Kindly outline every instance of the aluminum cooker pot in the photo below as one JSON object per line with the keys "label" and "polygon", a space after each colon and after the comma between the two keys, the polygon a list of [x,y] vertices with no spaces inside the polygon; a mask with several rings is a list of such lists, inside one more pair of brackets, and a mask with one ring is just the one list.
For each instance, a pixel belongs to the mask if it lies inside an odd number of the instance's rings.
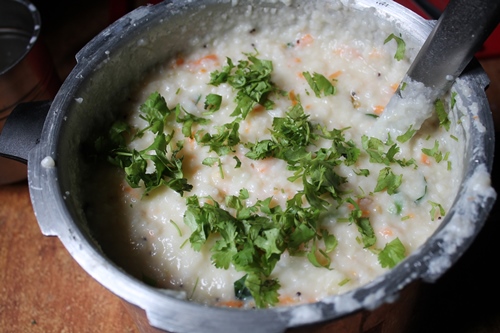
{"label": "aluminum cooker pot", "polygon": [[[461,80],[464,84],[456,90],[466,104],[468,116],[477,120],[466,129],[465,169],[459,194],[442,224],[423,246],[390,271],[368,284],[344,294],[328,297],[317,303],[276,308],[247,310],[206,306],[187,301],[177,292],[151,287],[128,274],[105,256],[90,235],[83,205],[81,186],[82,175],[87,172],[82,145],[100,129],[112,122],[121,103],[144,72],[181,50],[187,39],[199,37],[229,9],[242,12],[249,4],[272,8],[283,6],[300,6],[301,1],[252,0],[248,1],[220,0],[182,0],[138,8],[114,23],[89,42],[77,55],[77,63],[52,101],[19,106],[10,116],[0,137],[0,154],[27,162],[29,189],[34,210],[43,235],[58,236],[73,258],[96,280],[123,300],[144,332],[164,331],[173,332],[246,332],[323,331],[362,332],[374,329],[378,332],[402,331],[400,323],[406,322],[404,307],[413,296],[410,292],[419,281],[434,282],[462,256],[481,229],[497,196],[488,181],[493,159],[494,137],[493,123],[485,92],[489,80],[479,65],[473,64],[463,73]],[[425,20],[393,1],[358,0],[345,3],[358,8],[372,7],[374,13],[395,21],[422,43],[430,32],[435,22]],[[386,319],[389,312],[393,318]]]}

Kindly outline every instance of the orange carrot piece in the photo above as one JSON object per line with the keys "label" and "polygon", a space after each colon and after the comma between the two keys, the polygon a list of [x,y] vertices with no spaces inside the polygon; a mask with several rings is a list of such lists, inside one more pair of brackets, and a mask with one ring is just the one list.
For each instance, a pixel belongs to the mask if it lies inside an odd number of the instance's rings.
{"label": "orange carrot piece", "polygon": [[379,233],[384,236],[391,236],[393,235],[393,231],[392,230],[388,228],[383,228],[385,229],[381,229]]}
{"label": "orange carrot piece", "polygon": [[296,303],[296,301],[290,296],[280,296],[279,299],[279,304],[284,305],[290,305]]}
{"label": "orange carrot piece", "polygon": [[314,38],[309,34],[305,34],[307,35],[302,36],[299,41],[299,45],[307,45],[311,44],[314,40]]}
{"label": "orange carrot piece", "polygon": [[237,300],[229,300],[225,301],[222,301],[218,303],[219,306],[226,307],[235,308],[239,308],[243,307],[243,301]]}
{"label": "orange carrot piece", "polygon": [[264,106],[260,104],[256,104],[253,108],[252,111],[255,112],[260,112],[265,111],[265,107]]}
{"label": "orange carrot piece", "polygon": [[329,79],[335,79],[342,74],[342,71],[340,70],[337,71],[329,75]]}
{"label": "orange carrot piece", "polygon": [[384,106],[380,105],[376,105],[373,109],[374,113],[377,115],[378,115],[382,114],[385,108]]}
{"label": "orange carrot piece", "polygon": [[429,156],[423,153],[421,155],[421,162],[426,165],[430,165],[431,164]]}
{"label": "orange carrot piece", "polygon": [[184,64],[185,61],[184,58],[180,57],[178,57],[175,62],[176,66],[180,66]]}
{"label": "orange carrot piece", "polygon": [[289,95],[289,99],[291,100],[292,104],[292,105],[296,105],[298,103],[294,90],[291,90],[288,95]]}
{"label": "orange carrot piece", "polygon": [[193,62],[193,64],[198,65],[202,64],[204,62],[209,60],[210,61],[218,61],[218,56],[215,54],[209,54]]}

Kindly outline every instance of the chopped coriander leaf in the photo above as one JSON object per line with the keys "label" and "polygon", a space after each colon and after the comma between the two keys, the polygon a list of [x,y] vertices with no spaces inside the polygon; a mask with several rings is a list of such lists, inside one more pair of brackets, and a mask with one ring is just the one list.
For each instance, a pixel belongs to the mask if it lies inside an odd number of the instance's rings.
{"label": "chopped coriander leaf", "polygon": [[260,104],[266,107],[266,109],[272,108],[274,104],[268,97],[269,93],[273,92],[277,90],[271,80],[271,74],[273,70],[272,62],[268,60],[262,60],[251,54],[246,54],[248,60],[240,60],[236,67],[230,58],[227,58],[227,66],[223,67],[222,71],[215,71],[211,73],[211,77],[210,84],[217,86],[223,83],[227,83],[234,88],[237,92],[235,99],[237,105],[231,116],[241,116],[242,119],[245,119],[249,112],[253,109],[255,105]]}
{"label": "chopped coriander leaf", "polygon": [[236,156],[233,156],[233,158],[236,162],[235,168],[240,168],[242,163],[241,164],[241,160]]}
{"label": "chopped coriander leaf", "polygon": [[356,220],[356,224],[360,233],[361,234],[363,243],[365,248],[372,246],[376,243],[376,237],[373,229],[370,222],[369,218],[362,217]]}
{"label": "chopped coriander leaf", "polygon": [[396,176],[389,167],[384,167],[386,168],[381,169],[377,180],[377,184],[373,192],[379,192],[387,189],[387,193],[391,195],[392,194],[397,193],[397,189],[398,189],[402,182],[402,175]]}
{"label": "chopped coriander leaf", "polygon": [[420,197],[415,200],[416,203],[418,203],[426,196],[427,192],[427,185],[428,187],[427,181],[425,177],[423,177],[424,185],[424,189],[423,193]]}
{"label": "chopped coriander leaf", "polygon": [[276,305],[279,301],[278,297],[279,295],[278,291],[281,286],[277,280],[263,278],[257,274],[253,273],[249,273],[245,281],[245,285],[251,292],[256,304],[257,308],[264,308],[270,305]]}
{"label": "chopped coriander leaf", "polygon": [[178,225],[172,220],[170,220],[170,222],[176,229],[180,237],[182,237],[182,232]]}
{"label": "chopped coriander leaf", "polygon": [[311,88],[317,97],[321,97],[321,93],[323,93],[323,96],[333,95],[336,93],[336,89],[334,85],[327,78],[321,74],[315,73],[311,76],[310,72],[302,72],[303,75]]}
{"label": "chopped coriander leaf", "polygon": [[327,255],[327,253],[316,247],[316,242],[314,241],[312,245],[311,250],[308,252],[307,257],[312,264],[316,267],[323,267],[329,269],[330,267],[331,262],[331,258]]}
{"label": "chopped coriander leaf", "polygon": [[446,131],[449,131],[451,123],[445,110],[444,104],[442,100],[438,99],[439,100],[436,100],[434,104],[437,115],[439,120],[439,124],[444,127]]}
{"label": "chopped coriander leaf", "polygon": [[156,134],[163,131],[166,119],[172,111],[167,106],[165,99],[157,92],[152,92],[149,96],[145,102],[140,106],[140,118],[144,119],[148,124],[148,126],[144,127],[136,136],[140,137],[144,132],[149,130]]}
{"label": "chopped coriander leaf", "polygon": [[395,200],[394,203],[393,208],[389,210],[394,214],[397,215],[400,215],[402,211],[403,207],[403,203],[399,200]]}
{"label": "chopped coriander leaf", "polygon": [[355,174],[358,174],[356,175],[361,176],[368,177],[370,173],[369,169],[361,169],[358,171],[354,170]]}
{"label": "chopped coriander leaf", "polygon": [[[177,104],[175,109],[176,121],[183,124],[182,128],[182,132],[185,137],[190,137],[191,139],[193,135],[192,130],[193,123],[194,124],[198,123],[201,124],[206,124],[210,122],[210,120],[204,118],[198,117],[188,112],[178,104]],[[185,117],[181,117],[181,113],[185,114]]]}
{"label": "chopped coriander leaf", "polygon": [[385,44],[392,40],[393,39],[395,40],[397,44],[397,49],[394,58],[399,61],[403,59],[405,54],[406,48],[406,44],[402,38],[397,36],[393,34],[391,34],[385,39],[384,44]]}
{"label": "chopped coriander leaf", "polygon": [[204,113],[202,114],[204,115],[209,115],[214,113],[220,109],[221,104],[222,100],[222,96],[215,94],[208,94],[206,97],[204,105],[204,109],[208,111]]}
{"label": "chopped coriander leaf", "polygon": [[276,157],[294,163],[304,157],[307,153],[305,147],[307,147],[316,136],[313,132],[313,126],[308,120],[309,116],[305,114],[301,104],[297,103],[286,113],[286,117],[275,117],[273,120],[273,126],[271,130],[272,139],[263,140],[256,143],[250,143],[246,145],[250,150],[245,156],[254,159],[262,159],[268,157]]}
{"label": "chopped coriander leaf", "polygon": [[343,286],[349,282],[350,282],[350,279],[348,278],[346,278],[344,279],[338,283],[339,286]]}
{"label": "chopped coriander leaf", "polygon": [[431,216],[431,220],[434,221],[436,217],[442,217],[445,215],[445,211],[441,204],[434,202],[429,200],[428,202],[431,206],[430,214]]}
{"label": "chopped coriander leaf", "polygon": [[[165,185],[176,191],[183,196],[183,191],[190,191],[192,187],[183,176],[182,167],[182,157],[177,156],[183,146],[182,142],[178,142],[176,148],[171,142],[173,133],[167,136],[163,132],[166,120],[173,110],[169,110],[164,99],[158,92],[153,92],[148,98],[140,107],[140,117],[149,123],[134,136],[128,139],[129,141],[141,136],[148,130],[156,134],[153,143],[148,147],[140,151],[127,149],[125,135],[129,129],[120,122],[118,122],[111,127],[110,140],[112,145],[108,151],[108,161],[124,170],[126,180],[130,186],[136,188],[144,184],[144,189],[143,196],[160,186]],[[155,170],[151,173],[147,173],[148,160],[152,162]],[[172,153],[167,153],[169,149]]]}
{"label": "chopped coriander leaf", "polygon": [[433,156],[437,163],[441,162],[443,158],[443,154],[439,149],[439,142],[436,140],[432,149],[426,148],[422,148],[421,151],[425,154],[431,157]]}
{"label": "chopped coriander leaf", "polygon": [[410,125],[410,126],[407,131],[403,134],[397,137],[396,140],[401,143],[403,143],[411,139],[413,136],[417,131],[412,129],[413,125]]}
{"label": "chopped coriander leaf", "polygon": [[361,239],[364,247],[367,248],[375,244],[376,242],[376,236],[368,217],[363,217],[363,213],[358,204],[358,203],[351,198],[347,198],[345,201],[350,204],[351,204],[353,208],[349,216],[349,222],[353,223],[357,226],[362,238]]}
{"label": "chopped coriander leaf", "polygon": [[325,128],[321,127],[322,132],[321,136],[332,141],[331,151],[335,152],[335,156],[344,158],[344,164],[348,166],[352,165],[356,163],[359,157],[360,153],[360,149],[356,145],[353,140],[346,141],[343,132],[349,128],[340,129],[342,130],[334,129],[331,131],[327,131]]}
{"label": "chopped coriander leaf", "polygon": [[234,292],[237,299],[242,300],[246,300],[247,298],[251,298],[252,295],[249,289],[245,286],[245,282],[248,275],[249,274],[245,274],[242,278],[234,282]]}
{"label": "chopped coriander leaf", "polygon": [[228,154],[234,151],[233,147],[239,143],[240,141],[238,130],[239,130],[239,123],[237,120],[230,123],[225,124],[218,128],[218,133],[213,135],[209,133],[204,133],[200,131],[195,133],[195,138],[198,143],[204,146],[208,146],[210,149],[210,151],[215,151],[219,156],[223,156]]}
{"label": "chopped coriander leaf", "polygon": [[387,152],[385,152],[385,145],[382,140],[373,137],[369,137],[363,134],[362,139],[362,146],[370,157],[370,162],[375,163],[381,163],[387,165],[389,165],[391,161],[391,157],[393,157],[397,151],[397,146],[391,149],[389,156]]}
{"label": "chopped coriander leaf", "polygon": [[209,166],[213,166],[217,163],[219,167],[219,171],[220,173],[221,179],[224,179],[224,175],[220,158],[216,157],[206,157],[202,162],[203,165]]}
{"label": "chopped coriander leaf", "polygon": [[395,238],[395,239],[385,245],[384,249],[378,254],[378,259],[382,267],[385,268],[385,267],[392,268],[404,259],[406,254],[406,250],[403,244],[399,238]]}
{"label": "chopped coriander leaf", "polygon": [[451,102],[450,109],[453,109],[456,104],[456,100],[457,92],[452,92],[451,95]]}

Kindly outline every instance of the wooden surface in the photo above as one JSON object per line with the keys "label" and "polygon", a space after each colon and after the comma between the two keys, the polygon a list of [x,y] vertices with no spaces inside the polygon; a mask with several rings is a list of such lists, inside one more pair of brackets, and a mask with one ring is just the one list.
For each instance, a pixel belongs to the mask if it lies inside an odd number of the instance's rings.
{"label": "wooden surface", "polygon": [[[102,333],[125,332],[135,333],[139,332],[121,301],[87,275],[65,250],[58,238],[43,236],[40,232],[31,205],[26,182],[0,187],[0,333],[61,332],[97,332]],[[499,254],[497,236],[500,232],[498,204],[494,209],[483,230],[469,250],[436,284],[426,285],[420,296],[418,310],[414,315],[413,332],[442,332],[475,333],[500,332],[500,290],[495,272]],[[107,1],[86,1],[87,7],[75,7],[76,11],[58,1],[59,9],[45,14],[46,40],[53,53],[54,62],[60,75],[64,78],[74,65],[74,55],[86,42],[109,24]],[[500,58],[480,60],[492,82],[487,92],[496,124],[500,124]],[[493,180],[498,192],[498,177],[494,174]]]}

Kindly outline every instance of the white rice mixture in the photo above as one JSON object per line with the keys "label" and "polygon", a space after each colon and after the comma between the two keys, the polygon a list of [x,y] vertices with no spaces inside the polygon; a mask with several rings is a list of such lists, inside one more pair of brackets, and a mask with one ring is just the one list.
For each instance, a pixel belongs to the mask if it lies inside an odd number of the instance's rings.
{"label": "white rice mixture", "polygon": [[[389,166],[395,175],[402,175],[402,184],[392,196],[386,191],[374,192],[379,172],[388,165],[370,162],[360,140],[378,120],[372,115],[380,115],[406,71],[417,48],[408,37],[402,36],[406,43],[405,58],[400,61],[395,60],[396,40],[384,42],[390,34],[401,35],[396,27],[374,15],[373,11],[360,12],[339,7],[334,14],[306,5],[297,16],[288,8],[273,11],[248,8],[247,16],[234,23],[230,15],[225,19],[224,34],[209,35],[203,40],[190,41],[193,45],[175,59],[170,59],[144,81],[125,109],[130,126],[142,128],[147,124],[140,116],[139,108],[152,92],[159,92],[165,99],[169,108],[179,105],[193,115],[210,119],[210,124],[193,126],[192,131],[217,132],[217,128],[233,120],[235,90],[227,84],[209,85],[211,72],[222,69],[228,57],[236,64],[252,53],[260,59],[273,61],[272,81],[286,94],[269,96],[276,104],[272,111],[256,107],[240,124],[239,134],[242,142],[255,142],[270,138],[273,118],[284,117],[294,102],[299,100],[312,124],[321,124],[329,130],[344,129],[345,140],[352,140],[361,151],[358,161],[352,166],[339,165],[335,171],[348,180],[341,188],[359,204],[364,216],[368,217],[376,237],[376,244],[364,249],[357,226],[353,223],[343,222],[353,207],[344,202],[338,209],[334,203],[321,225],[337,238],[338,246],[328,255],[331,259],[330,269],[313,266],[306,257],[291,256],[285,251],[270,277],[279,280],[280,305],[314,302],[327,296],[342,293],[365,284],[389,270],[381,266],[377,255],[388,243],[397,238],[403,243],[407,256],[416,250],[435,231],[443,217],[431,203],[438,203],[447,213],[452,204],[462,177],[463,138],[454,118],[449,132],[440,126],[436,116],[427,121],[411,140],[404,143],[396,142],[401,150],[395,157],[400,160],[415,160],[415,165],[404,167],[392,162]],[[224,198],[229,195],[238,195],[241,189],[247,189],[250,195],[247,205],[272,196],[274,204],[285,207],[286,201],[303,188],[302,182],[287,180],[293,173],[286,168],[286,162],[275,158],[252,160],[244,156],[249,150],[242,144],[237,145],[234,152],[222,157],[181,133],[181,125],[172,118],[164,132],[175,130],[175,141],[184,140],[183,157],[183,172],[193,188],[182,196],[167,187],[159,188],[142,199],[143,188],[132,189],[124,179],[123,173],[109,167],[96,174],[97,193],[90,198],[89,215],[95,225],[96,235],[106,253],[123,268],[135,276],[152,281],[159,287],[182,291],[193,301],[224,306],[250,306],[235,300],[233,283],[245,274],[234,269],[219,269],[212,264],[210,248],[213,238],[198,252],[193,250],[188,241],[192,231],[183,221],[187,196],[212,197],[224,207]],[[335,95],[316,97],[302,72],[318,73],[331,80],[336,88]],[[208,93],[222,96],[221,110],[211,115],[203,117],[203,103]],[[129,147],[140,150],[149,146],[156,135],[148,132],[141,138],[132,142]],[[422,152],[423,148],[433,149],[436,141],[444,158],[440,162]],[[210,166],[201,164],[206,157],[219,157],[221,163]],[[327,146],[330,141],[320,139],[318,146]],[[359,172],[364,169],[371,171],[367,177]],[[236,168],[235,155],[242,163]],[[110,185],[103,189],[103,181]]]}

